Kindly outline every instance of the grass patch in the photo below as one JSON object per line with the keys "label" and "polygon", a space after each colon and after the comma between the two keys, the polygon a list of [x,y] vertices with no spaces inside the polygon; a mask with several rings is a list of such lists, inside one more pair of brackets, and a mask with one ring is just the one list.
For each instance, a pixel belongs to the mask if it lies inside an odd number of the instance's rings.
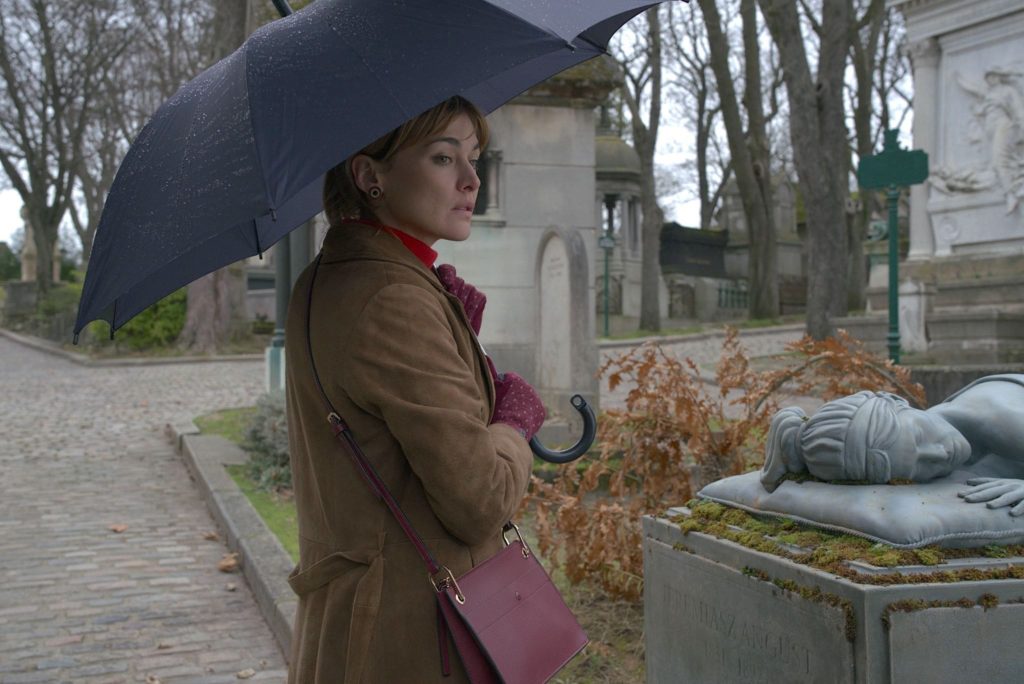
{"label": "grass patch", "polygon": [[296,506],[290,494],[268,492],[259,490],[256,484],[247,474],[244,465],[229,465],[225,468],[270,529],[276,536],[296,564],[299,559],[298,528]]}
{"label": "grass patch", "polygon": [[[248,474],[246,465],[230,465],[225,468],[294,561],[298,563],[298,529],[296,507],[289,491],[280,493],[263,491],[258,488],[257,484]],[[242,447],[246,428],[257,411],[256,407],[241,407],[218,411],[198,417],[194,421],[202,433],[208,435],[219,435]]]}
{"label": "grass patch", "polygon": [[241,408],[226,409],[207,414],[194,419],[195,423],[203,434],[212,435],[219,435],[240,446],[243,444],[245,431],[250,421],[257,411],[256,407],[239,407]]}

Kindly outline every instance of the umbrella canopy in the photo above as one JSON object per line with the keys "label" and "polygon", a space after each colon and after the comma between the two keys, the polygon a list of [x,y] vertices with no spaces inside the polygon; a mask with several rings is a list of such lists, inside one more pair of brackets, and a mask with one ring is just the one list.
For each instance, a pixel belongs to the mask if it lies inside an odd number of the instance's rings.
{"label": "umbrella canopy", "polygon": [[537,83],[605,51],[610,38],[629,18],[659,3],[648,0],[318,0],[302,10],[258,29],[238,50],[188,83],[159,108],[127,153],[109,193],[97,231],[74,330],[76,335],[92,320],[106,320],[114,331],[149,305],[191,281],[228,264],[261,252],[320,211],[323,176],[328,170],[375,139],[453,95],[462,95],[486,114]]}

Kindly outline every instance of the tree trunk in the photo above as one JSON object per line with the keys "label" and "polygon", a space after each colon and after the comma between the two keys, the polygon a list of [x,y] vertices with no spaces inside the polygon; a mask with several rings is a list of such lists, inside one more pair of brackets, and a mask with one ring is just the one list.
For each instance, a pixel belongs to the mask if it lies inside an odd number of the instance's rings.
{"label": "tree trunk", "polygon": [[246,280],[244,268],[240,262],[213,272],[191,283],[187,291],[186,322],[177,342],[181,347],[197,352],[207,354],[216,352],[228,342],[239,337],[245,333],[244,305]]}
{"label": "tree trunk", "polygon": [[706,26],[711,56],[711,64],[718,87],[718,94],[732,158],[731,168],[736,180],[748,228],[749,246],[750,315],[756,318],[775,318],[779,312],[777,261],[777,246],[769,168],[768,148],[760,89],[759,51],[756,39],[756,19],[752,1],[744,0],[743,7],[745,58],[748,82],[753,72],[756,83],[748,83],[745,98],[748,110],[749,130],[744,130],[740,107],[729,66],[728,42],[715,0],[699,0]]}
{"label": "tree trunk", "polygon": [[759,0],[770,33],[779,50],[790,109],[790,129],[794,161],[807,213],[809,264],[807,307],[807,332],[816,339],[823,339],[835,333],[832,319],[847,314],[848,256],[848,240],[845,212],[849,158],[844,118],[843,77],[850,37],[850,8],[847,0],[837,0],[823,3],[817,78],[812,79],[803,40],[796,3],[786,0]]}
{"label": "tree trunk", "polygon": [[777,259],[777,234],[774,222],[774,202],[770,166],[770,153],[763,108],[761,68],[755,0],[741,0],[742,31],[745,56],[745,100],[748,116],[747,145],[749,149],[753,175],[758,194],[752,218],[748,223],[749,235],[749,314],[752,319],[769,319],[779,316],[779,293]]}
{"label": "tree trunk", "polygon": [[[45,206],[45,198],[38,202],[34,202],[28,205],[27,220],[32,229],[33,243],[36,249],[36,285],[41,296],[49,292],[53,284],[53,255],[59,232],[59,217],[62,213]],[[54,213],[58,216],[57,221],[51,220]]]}
{"label": "tree trunk", "polygon": [[647,21],[648,61],[650,72],[649,114],[646,125],[641,116],[639,107],[640,93],[630,99],[630,105],[634,145],[641,160],[641,179],[642,233],[643,237],[642,256],[640,329],[655,332],[661,330],[660,307],[659,303],[661,278],[660,257],[660,239],[664,216],[657,203],[654,169],[654,160],[660,117],[662,81],[662,61],[661,28],[659,8],[655,7],[645,13]]}
{"label": "tree trunk", "polygon": [[[874,154],[872,125],[874,82],[880,40],[886,12],[883,0],[872,0],[860,22],[866,29],[866,40],[862,44],[860,31],[855,31],[851,42],[854,71],[856,78],[856,93],[853,116],[856,154],[859,160]],[[866,290],[868,282],[868,274],[863,245],[874,206],[875,192],[860,192],[860,205],[851,213],[849,225],[849,280],[848,303],[850,310],[862,310],[866,308]],[[884,131],[888,126],[888,110],[883,96],[882,101],[882,127]]]}

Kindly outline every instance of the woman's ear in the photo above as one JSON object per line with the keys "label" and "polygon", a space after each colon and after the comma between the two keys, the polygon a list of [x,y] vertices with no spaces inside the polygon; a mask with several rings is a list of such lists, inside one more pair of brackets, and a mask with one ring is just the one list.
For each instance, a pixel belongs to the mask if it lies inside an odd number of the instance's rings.
{"label": "woman's ear", "polygon": [[363,154],[359,154],[354,157],[351,162],[351,172],[354,183],[358,189],[364,193],[369,193],[370,188],[376,186],[381,186],[380,181],[377,162],[367,155]]}

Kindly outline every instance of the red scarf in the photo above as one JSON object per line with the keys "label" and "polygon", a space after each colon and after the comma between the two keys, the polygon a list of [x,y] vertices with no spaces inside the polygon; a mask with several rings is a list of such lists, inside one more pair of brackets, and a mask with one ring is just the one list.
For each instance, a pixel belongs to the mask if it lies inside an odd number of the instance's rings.
{"label": "red scarf", "polygon": [[424,264],[427,269],[432,269],[435,262],[438,256],[437,252],[424,242],[400,230],[374,221],[363,219],[358,219],[355,222],[386,231],[400,240],[411,253],[420,261]]}

